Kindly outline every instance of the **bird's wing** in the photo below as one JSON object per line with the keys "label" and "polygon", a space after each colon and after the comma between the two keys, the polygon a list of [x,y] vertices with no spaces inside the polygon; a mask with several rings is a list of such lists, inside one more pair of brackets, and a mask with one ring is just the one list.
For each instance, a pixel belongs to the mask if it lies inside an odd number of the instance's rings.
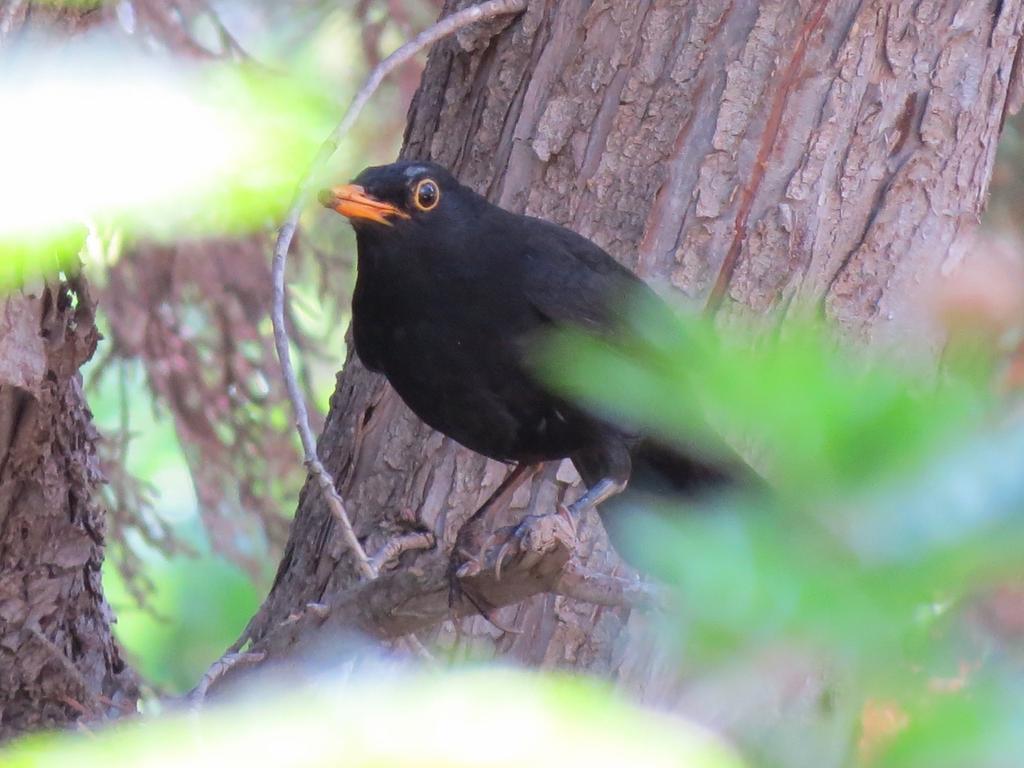
{"label": "bird's wing", "polygon": [[598,332],[611,331],[622,323],[630,301],[640,294],[653,295],[647,285],[597,245],[569,230],[542,220],[530,220],[530,236],[526,240],[526,258],[533,262],[525,272],[525,294],[538,313],[550,323],[573,325]]}

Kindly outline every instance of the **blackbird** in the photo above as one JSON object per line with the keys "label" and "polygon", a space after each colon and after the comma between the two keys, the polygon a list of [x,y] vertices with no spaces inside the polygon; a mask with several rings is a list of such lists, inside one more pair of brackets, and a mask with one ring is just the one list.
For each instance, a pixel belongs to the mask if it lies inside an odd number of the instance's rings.
{"label": "blackbird", "polygon": [[[531,345],[541,333],[568,324],[598,333],[610,333],[623,324],[629,297],[640,292],[655,301],[653,290],[594,243],[572,231],[544,220],[506,211],[460,183],[447,170],[431,162],[401,162],[366,169],[352,183],[320,192],[320,203],[347,217],[355,229],[358,251],[357,277],[352,304],[352,332],[356,353],[367,368],[382,373],[413,412],[430,426],[486,457],[525,466],[569,457],[589,489],[568,509],[574,518],[624,490],[632,478],[689,497],[734,483],[748,472],[740,460],[720,450],[708,454],[666,446],[552,393],[529,363]],[[598,509],[614,545],[622,554],[615,517],[604,508]]]}

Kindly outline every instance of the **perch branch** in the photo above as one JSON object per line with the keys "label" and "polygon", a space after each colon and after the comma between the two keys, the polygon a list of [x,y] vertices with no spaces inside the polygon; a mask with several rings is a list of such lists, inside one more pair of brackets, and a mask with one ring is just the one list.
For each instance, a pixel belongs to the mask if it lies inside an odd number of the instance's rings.
{"label": "perch branch", "polygon": [[[306,612],[297,616],[295,621],[280,625],[261,639],[259,647],[271,657],[287,657],[316,647],[324,633],[332,636],[341,631],[358,631],[383,640],[396,639],[433,626],[450,617],[463,617],[478,613],[477,606],[465,599],[453,607],[449,606],[449,559],[444,552],[422,557],[416,567],[383,573],[375,580],[361,582],[331,597],[327,611],[317,614]],[[575,547],[575,539],[565,526],[551,525],[545,518],[514,556],[505,559],[500,578],[494,572],[504,545],[494,545],[483,554],[480,571],[460,580],[464,591],[471,592],[476,602],[494,609],[517,603],[536,594],[555,591]]]}
{"label": "perch branch", "polygon": [[648,582],[627,579],[608,574],[590,570],[575,562],[571,562],[566,565],[553,589],[556,594],[584,602],[607,607],[625,607],[645,609],[659,607],[665,602],[659,589]]}
{"label": "perch branch", "polygon": [[661,591],[651,584],[591,571],[570,559],[576,547],[575,534],[554,515],[536,518],[533,526],[513,556],[505,560],[499,576],[498,563],[507,547],[497,542],[482,555],[479,569],[461,581],[464,590],[472,593],[474,601],[464,600],[452,608],[449,604],[448,558],[443,552],[419,560],[416,568],[382,573],[376,580],[360,583],[333,596],[323,611],[299,613],[263,638],[260,648],[272,656],[286,657],[316,647],[322,634],[354,629],[383,640],[415,637],[414,633],[446,620],[478,613],[476,602],[492,611],[541,593],[548,592],[605,606],[642,609],[659,608],[664,601]]}
{"label": "perch branch", "polygon": [[[656,608],[663,603],[661,592],[653,585],[592,571],[570,560],[576,548],[575,532],[557,514],[533,518],[527,535],[517,537],[514,553],[507,558],[508,542],[498,541],[482,553],[472,574],[459,580],[464,592],[473,595],[451,607],[449,603],[449,559],[445,553],[437,551],[418,560],[416,567],[381,573],[377,579],[358,583],[330,597],[328,604],[317,606],[318,610],[298,612],[262,637],[258,647],[270,657],[285,658],[319,647],[323,637],[354,630],[385,641],[407,637],[409,643],[416,643],[414,633],[448,619],[477,614],[481,605],[491,611],[520,602],[536,594],[548,592],[609,607]],[[499,575],[498,562],[503,562]]]}

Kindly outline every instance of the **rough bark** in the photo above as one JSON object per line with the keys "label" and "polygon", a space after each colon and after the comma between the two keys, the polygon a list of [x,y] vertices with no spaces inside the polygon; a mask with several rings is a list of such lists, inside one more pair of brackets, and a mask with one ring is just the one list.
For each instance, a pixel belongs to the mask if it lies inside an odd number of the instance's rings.
{"label": "rough bark", "polygon": [[[853,338],[886,345],[921,336],[926,317],[915,286],[939,270],[958,237],[978,223],[1003,117],[1014,84],[1024,2],[873,2],[690,0],[601,1],[537,0],[508,27],[465,34],[434,49],[410,114],[403,156],[432,158],[451,167],[461,179],[501,205],[560,222],[590,237],[649,281],[664,283],[721,318],[752,314],[775,326],[797,311],[820,311]],[[506,468],[470,453],[417,421],[379,377],[367,373],[350,354],[337,386],[319,448],[370,553],[414,519],[437,534],[435,551],[406,553],[381,592],[404,579],[411,585],[437,574],[460,524],[500,481]],[[642,636],[642,619],[625,608],[602,607],[542,592],[502,610],[498,615],[521,634],[504,633],[479,618],[462,620],[461,632],[481,649],[532,665],[577,669],[617,678],[651,701],[678,694]],[[309,602],[331,605],[332,622],[390,634],[379,613],[370,622],[353,586],[358,578],[314,484],[306,484],[274,589],[250,628],[255,649],[281,648],[275,641]],[[577,491],[566,468],[549,465],[494,516],[494,526],[554,509],[556,501]],[[609,573],[620,567],[593,518],[585,523],[579,557],[592,569]],[[321,618],[303,623],[305,633],[326,625]],[[437,642],[451,637],[451,623],[440,628]]]}
{"label": "rough bark", "polygon": [[[98,501],[97,487],[103,480],[96,451],[97,434],[84,398],[80,368],[93,354],[100,336],[94,325],[94,307],[84,278],[66,282],[50,281],[0,297],[0,742],[30,730],[65,727],[78,721],[134,712],[137,695],[135,676],[126,665],[111,630],[113,618],[101,585],[106,515]],[[107,16],[102,3],[62,5],[10,0],[0,3],[0,50],[35,34],[65,39],[94,27]],[[56,257],[50,274],[59,272]]]}
{"label": "rough bark", "polygon": [[79,368],[93,354],[99,337],[93,322],[93,310],[85,284],[46,284],[37,294],[17,293],[0,302],[0,741],[28,730],[66,726],[84,716],[97,717],[135,710],[135,681],[111,633],[111,613],[103,595],[100,570],[104,552],[105,515],[96,501],[96,486],[102,481],[95,446],[97,435],[84,399]]}
{"label": "rough bark", "polygon": [[0,0],[0,50],[26,35],[42,34],[55,39],[62,39],[79,34],[105,21],[109,14],[109,4],[100,2],[57,3],[33,0]]}

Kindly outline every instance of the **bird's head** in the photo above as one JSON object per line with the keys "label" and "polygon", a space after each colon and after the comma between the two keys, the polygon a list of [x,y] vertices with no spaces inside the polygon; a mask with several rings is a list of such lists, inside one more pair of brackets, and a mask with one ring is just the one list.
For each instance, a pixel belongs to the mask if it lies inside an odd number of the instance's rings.
{"label": "bird's head", "polygon": [[462,214],[475,196],[466,188],[461,186],[447,170],[434,163],[413,161],[370,167],[361,172],[352,183],[322,190],[318,197],[321,204],[347,217],[357,229],[384,231],[390,228],[402,228],[416,222],[439,222]]}

